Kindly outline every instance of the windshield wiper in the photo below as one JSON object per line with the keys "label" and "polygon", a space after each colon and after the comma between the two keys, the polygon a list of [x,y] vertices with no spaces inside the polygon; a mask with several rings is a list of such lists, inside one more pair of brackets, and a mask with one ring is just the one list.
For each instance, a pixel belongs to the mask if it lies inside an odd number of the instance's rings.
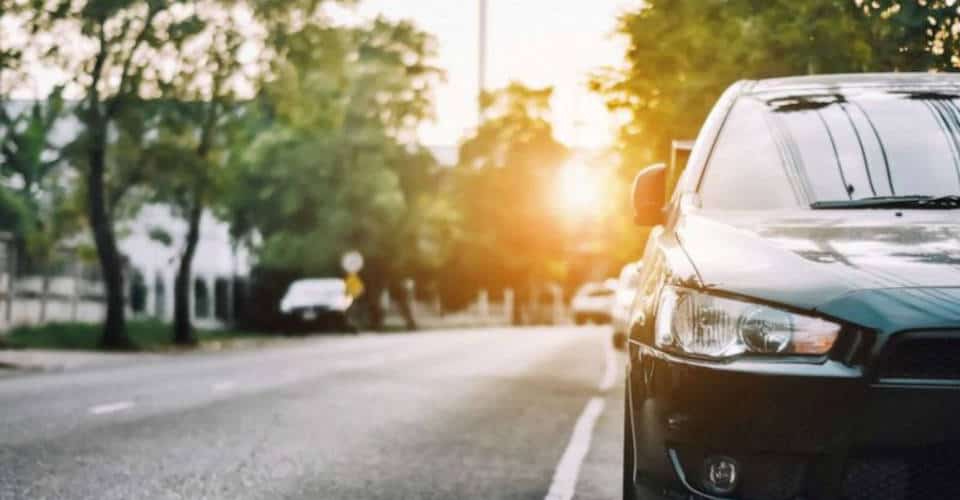
{"label": "windshield wiper", "polygon": [[871,197],[854,200],[819,201],[809,205],[814,209],[894,209],[898,208],[905,209],[960,209],[960,195],[952,195],[935,197],[931,196],[910,195],[908,196],[887,196]]}

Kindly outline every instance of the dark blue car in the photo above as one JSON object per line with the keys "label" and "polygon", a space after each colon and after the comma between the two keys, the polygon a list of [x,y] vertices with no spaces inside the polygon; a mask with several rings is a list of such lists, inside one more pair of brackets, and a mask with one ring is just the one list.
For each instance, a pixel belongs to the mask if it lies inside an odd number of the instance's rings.
{"label": "dark blue car", "polygon": [[788,78],[736,83],[721,97],[703,127],[675,191],[666,196],[663,166],[644,169],[634,183],[634,201],[637,223],[654,226],[643,259],[643,273],[629,328],[624,460],[624,498],[865,499],[960,498],[960,104],[960,76],[926,74],[879,74]]}

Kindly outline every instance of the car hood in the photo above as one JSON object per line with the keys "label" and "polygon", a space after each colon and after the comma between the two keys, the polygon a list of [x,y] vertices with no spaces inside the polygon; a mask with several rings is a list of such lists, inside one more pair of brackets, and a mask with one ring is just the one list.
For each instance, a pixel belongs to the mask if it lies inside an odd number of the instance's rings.
{"label": "car hood", "polygon": [[871,290],[960,288],[960,212],[924,210],[797,210],[777,212],[727,212],[701,211],[684,217],[678,222],[677,235],[706,289],[718,289],[804,309],[816,309],[850,294]]}

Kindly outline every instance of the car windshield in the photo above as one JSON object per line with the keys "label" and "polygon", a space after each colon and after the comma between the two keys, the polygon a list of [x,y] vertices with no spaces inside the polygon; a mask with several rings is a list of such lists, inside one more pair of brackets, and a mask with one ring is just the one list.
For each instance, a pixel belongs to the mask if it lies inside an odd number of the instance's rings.
{"label": "car windshield", "polygon": [[297,282],[292,284],[288,292],[288,296],[308,298],[317,297],[332,297],[341,295],[345,293],[344,284],[338,281],[325,281],[321,282]]}
{"label": "car windshield", "polygon": [[[897,197],[942,197],[960,194],[960,109],[957,102],[960,93],[952,90],[863,89],[821,94],[760,93],[740,98],[732,110],[708,167],[703,187],[706,204],[733,205],[729,208],[768,208],[822,203],[845,202]],[[726,195],[717,194],[723,169],[746,189],[734,190],[731,184]],[[726,199],[735,196],[756,195],[754,201]],[[872,206],[883,206],[873,201]]]}

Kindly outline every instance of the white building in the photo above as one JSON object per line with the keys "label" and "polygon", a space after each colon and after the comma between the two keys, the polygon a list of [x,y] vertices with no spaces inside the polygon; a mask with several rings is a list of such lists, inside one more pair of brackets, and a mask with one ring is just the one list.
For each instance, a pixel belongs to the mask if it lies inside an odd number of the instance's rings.
{"label": "white building", "polygon": [[[117,222],[118,248],[129,264],[125,278],[127,303],[131,317],[154,317],[167,321],[173,318],[173,296],[174,280],[184,246],[187,225],[185,219],[175,215],[170,206],[156,204],[143,207],[135,219]],[[49,284],[44,292],[44,276],[26,275],[19,269],[15,280],[11,280],[7,262],[0,262],[0,331],[11,326],[49,321],[99,321],[103,316],[103,288],[94,271],[85,272],[96,265],[81,264],[71,250],[64,250],[70,261],[66,268],[47,278]],[[217,328],[229,324],[236,316],[233,310],[236,283],[245,281],[251,270],[251,252],[243,244],[234,248],[229,233],[229,225],[206,211],[202,217],[199,240],[193,263],[191,290],[191,308],[196,327]],[[57,121],[51,132],[50,142],[59,147],[72,141],[81,129],[81,124],[68,113]],[[8,112],[17,115],[30,110],[31,101],[4,102]],[[83,233],[76,241],[65,243],[65,248],[91,244],[89,234]],[[60,178],[60,182],[82,182],[76,174],[67,169]],[[6,180],[11,188],[19,187],[17,178]],[[16,293],[9,294],[11,282],[15,282]],[[151,237],[162,233],[166,238]]]}
{"label": "white building", "polygon": [[[170,207],[165,205],[148,205],[142,209],[136,218],[123,224],[119,233],[123,235],[118,244],[123,255],[129,259],[127,303],[132,315],[158,318],[167,321],[172,321],[174,304],[173,293],[175,278],[185,244],[187,225],[183,218],[175,216]],[[243,282],[249,277],[252,266],[251,252],[245,245],[234,245],[230,237],[229,226],[206,211],[201,219],[200,236],[192,266],[191,311],[196,326],[202,328],[216,328],[225,326],[235,318],[234,299],[238,283]],[[165,238],[157,238],[160,233]],[[161,241],[168,236],[169,241]]]}

